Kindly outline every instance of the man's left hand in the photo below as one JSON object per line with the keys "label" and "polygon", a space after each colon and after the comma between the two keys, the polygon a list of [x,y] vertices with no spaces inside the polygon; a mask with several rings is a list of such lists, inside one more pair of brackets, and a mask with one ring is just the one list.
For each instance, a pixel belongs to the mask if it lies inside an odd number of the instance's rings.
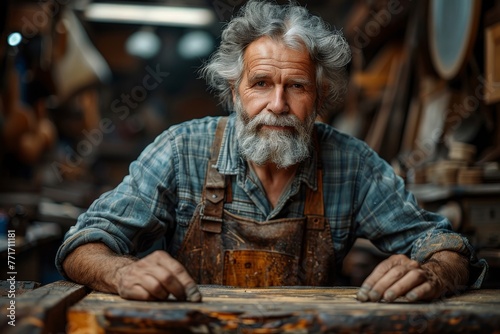
{"label": "man's left hand", "polygon": [[393,255],[379,264],[363,283],[357,295],[358,300],[363,301],[377,301],[384,300],[390,302],[395,300],[396,298],[404,296],[410,301],[425,300],[430,300],[442,297],[446,292],[450,292],[454,289],[463,289],[468,279],[468,263],[467,259],[458,253],[447,251],[441,251],[433,255],[428,262],[422,265],[404,255]]}

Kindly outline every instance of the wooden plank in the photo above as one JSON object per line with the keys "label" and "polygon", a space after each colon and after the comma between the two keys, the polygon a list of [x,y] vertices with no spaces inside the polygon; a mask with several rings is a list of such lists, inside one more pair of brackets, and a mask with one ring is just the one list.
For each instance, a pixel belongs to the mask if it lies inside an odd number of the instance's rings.
{"label": "wooden plank", "polygon": [[0,297],[8,297],[10,291],[14,290],[16,295],[17,296],[21,295],[26,292],[31,291],[39,287],[40,287],[41,284],[37,282],[33,281],[14,281],[14,288],[12,288],[12,282],[8,280],[3,280],[1,281],[0,282]]}
{"label": "wooden plank", "polygon": [[500,102],[500,63],[499,59],[500,55],[500,22],[499,22],[485,28],[485,74],[486,78],[484,93],[485,91],[484,101],[488,104]]}
{"label": "wooden plank", "polygon": [[[0,332],[9,334],[18,333],[66,333],[66,319],[65,315],[68,308],[86,295],[88,291],[84,286],[69,282],[61,281],[43,286],[23,294],[14,298],[4,298],[0,299],[1,314],[0,327]],[[9,309],[12,299],[15,303],[15,310]],[[15,319],[14,326],[8,323]],[[7,317],[14,314],[15,318]]]}
{"label": "wooden plank", "polygon": [[372,126],[367,134],[365,140],[367,144],[380,154],[381,152],[383,140],[388,127],[394,102],[396,99],[399,87],[401,74],[406,60],[404,56],[403,50],[401,46],[394,52],[398,52],[393,57],[393,61],[390,69],[388,81],[393,83],[392,85],[387,87],[384,91],[380,108],[376,115]]}
{"label": "wooden plank", "polygon": [[193,333],[298,333],[369,332],[373,333],[388,332],[428,333],[433,332],[477,332],[481,327],[481,333],[489,333],[500,332],[500,290],[484,290],[470,291],[465,294],[430,303],[409,303],[402,297],[394,303],[361,303],[355,299],[357,288],[321,288],[301,287],[279,288],[256,288],[248,289],[213,286],[199,286],[204,298],[202,303],[179,302],[172,300],[164,302],[146,302],[125,300],[113,295],[93,292],[69,309],[68,314],[68,333]]}
{"label": "wooden plank", "polygon": [[400,150],[400,144],[404,135],[403,130],[409,107],[409,100],[412,77],[416,74],[414,70],[417,58],[419,46],[423,30],[420,28],[421,22],[425,22],[425,16],[426,4],[422,2],[416,2],[412,4],[408,23],[406,28],[404,44],[402,57],[402,61],[395,85],[396,93],[392,102],[390,114],[386,127],[387,131],[383,134],[382,146],[385,152],[380,152],[388,160],[394,158]]}
{"label": "wooden plank", "polygon": [[500,160],[500,104],[497,104],[494,111],[496,115],[495,128],[496,129],[493,141],[491,147],[483,151],[480,158],[477,163],[480,165],[489,162],[494,162]]}

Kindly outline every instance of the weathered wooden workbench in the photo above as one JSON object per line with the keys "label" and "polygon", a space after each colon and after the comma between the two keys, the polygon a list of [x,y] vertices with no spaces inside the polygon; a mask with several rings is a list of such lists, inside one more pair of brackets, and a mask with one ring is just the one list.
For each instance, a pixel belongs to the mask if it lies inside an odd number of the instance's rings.
{"label": "weathered wooden workbench", "polygon": [[[172,301],[158,302],[129,301],[113,295],[89,291],[82,286],[66,282],[56,282],[25,293],[16,299],[16,327],[7,326],[6,315],[2,316],[0,331],[6,333],[126,333],[361,333],[500,333],[500,290],[482,290],[472,291],[443,300],[429,303],[409,303],[402,299],[392,303],[360,303],[355,298],[356,288],[310,288],[304,287],[247,289],[212,286],[200,286],[203,297],[203,303],[192,303]],[[2,313],[6,312],[5,298],[2,302]]]}

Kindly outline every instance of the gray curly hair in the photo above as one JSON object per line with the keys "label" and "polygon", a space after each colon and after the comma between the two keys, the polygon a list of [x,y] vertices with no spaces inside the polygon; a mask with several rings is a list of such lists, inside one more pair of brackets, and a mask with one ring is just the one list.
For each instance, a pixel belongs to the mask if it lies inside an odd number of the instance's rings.
{"label": "gray curly hair", "polygon": [[348,44],[340,31],[332,30],[320,17],[312,15],[308,10],[292,1],[286,5],[279,5],[274,2],[266,1],[249,1],[227,25],[223,30],[219,47],[201,69],[200,74],[207,82],[212,91],[216,93],[224,107],[230,110],[234,110],[231,88],[239,86],[243,72],[243,57],[245,49],[249,44],[263,36],[267,36],[281,41],[291,48],[300,49],[304,44],[316,66],[316,78],[319,89],[318,96],[320,102],[317,106],[317,112],[321,115],[327,115],[344,94],[347,84],[345,65],[350,61],[351,55],[350,49]]}

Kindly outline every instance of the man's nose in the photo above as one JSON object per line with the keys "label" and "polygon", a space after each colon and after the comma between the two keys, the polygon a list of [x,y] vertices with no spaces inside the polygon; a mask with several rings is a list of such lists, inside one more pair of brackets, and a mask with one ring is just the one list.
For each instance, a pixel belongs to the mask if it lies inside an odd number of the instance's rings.
{"label": "man's nose", "polygon": [[286,97],[286,94],[283,88],[278,86],[272,91],[268,105],[269,112],[270,111],[274,113],[277,114],[285,113],[289,111],[289,108]]}

